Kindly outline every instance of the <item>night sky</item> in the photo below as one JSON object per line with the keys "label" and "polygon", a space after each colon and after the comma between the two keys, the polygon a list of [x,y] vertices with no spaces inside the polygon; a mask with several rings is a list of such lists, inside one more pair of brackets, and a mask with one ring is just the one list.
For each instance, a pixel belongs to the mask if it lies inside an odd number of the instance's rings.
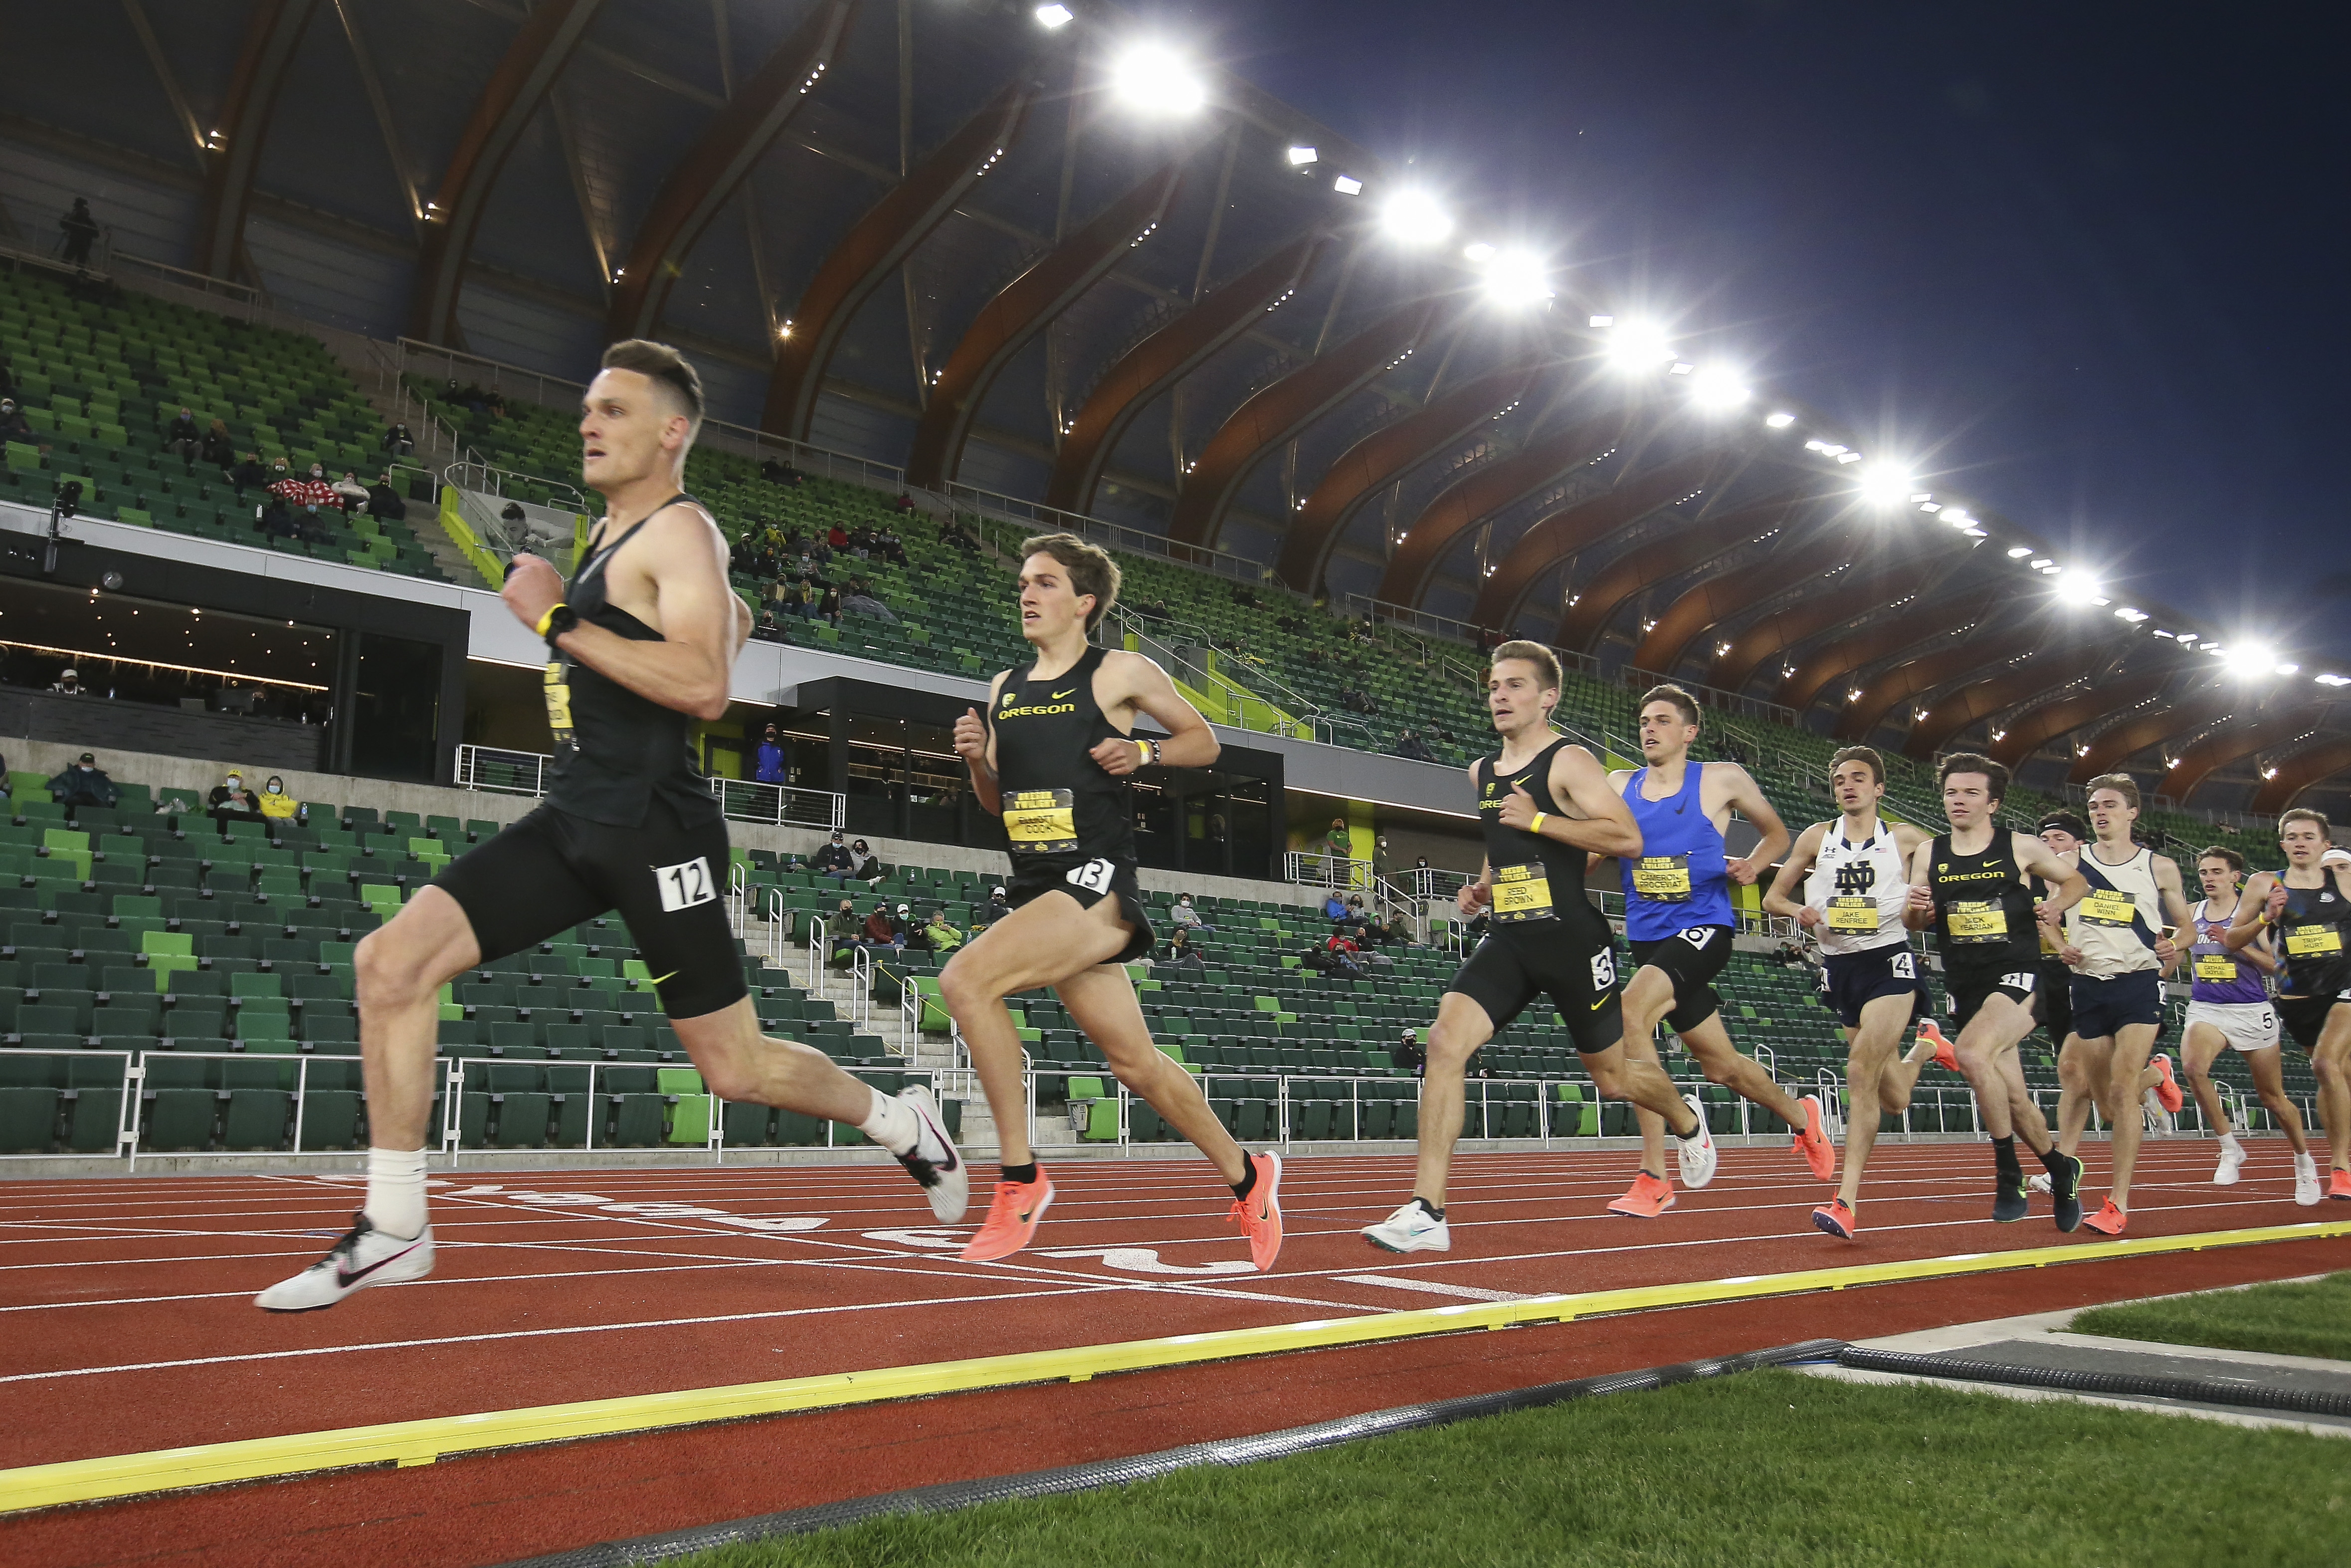
{"label": "night sky", "polygon": [[2029,528],[2105,575],[2118,601],[2168,604],[2235,640],[2252,629],[2287,649],[2351,659],[2351,531],[2344,527],[2346,141],[2339,8],[1800,3],[1791,0],[1427,4],[1427,0],[1199,0],[1156,13],[1167,32],[1444,191],[1484,234],[1539,241],[1561,260],[1561,307],[1634,306],[1677,322],[1684,357],[1744,361],[1758,381],[1847,423],[1866,453],[1911,457],[1916,473]]}

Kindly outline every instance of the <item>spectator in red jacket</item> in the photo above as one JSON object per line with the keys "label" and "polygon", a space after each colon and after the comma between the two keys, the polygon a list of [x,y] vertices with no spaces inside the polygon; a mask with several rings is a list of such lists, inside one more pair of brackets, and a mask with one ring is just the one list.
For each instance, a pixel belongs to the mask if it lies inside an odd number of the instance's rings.
{"label": "spectator in red jacket", "polygon": [[290,510],[312,505],[320,508],[339,506],[340,499],[318,465],[314,464],[308,477],[293,474],[282,459],[273,464],[268,490],[287,502]]}

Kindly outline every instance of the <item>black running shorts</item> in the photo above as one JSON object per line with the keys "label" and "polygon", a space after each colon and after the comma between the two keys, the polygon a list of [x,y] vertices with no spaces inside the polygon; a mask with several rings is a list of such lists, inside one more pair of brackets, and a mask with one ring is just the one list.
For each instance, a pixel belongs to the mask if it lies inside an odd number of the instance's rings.
{"label": "black running shorts", "polygon": [[655,796],[645,826],[631,829],[597,824],[545,805],[450,864],[434,881],[465,909],[485,962],[529,948],[610,910],[620,914],[671,1018],[697,1018],[726,1008],[748,993],[725,899],[730,846],[723,820],[691,828],[681,826],[669,804]]}
{"label": "black running shorts", "polygon": [[1709,983],[1726,966],[1733,949],[1731,928],[1719,924],[1689,927],[1667,938],[1631,943],[1635,969],[1652,966],[1665,972],[1673,982],[1676,1003],[1666,1023],[1678,1035],[1687,1034],[1720,1011],[1720,998]]}
{"label": "black running shorts", "polygon": [[1862,1021],[1862,1010],[1871,1002],[1885,996],[1908,996],[1912,1002],[1911,1022],[1925,1015],[1928,1009],[1924,986],[1918,977],[1917,956],[1906,943],[1896,943],[1852,953],[1827,955],[1820,981],[1821,1002],[1836,1014],[1842,1026],[1857,1029]]}
{"label": "black running shorts", "polygon": [[1148,957],[1155,945],[1155,936],[1141,900],[1136,865],[1098,857],[1020,857],[1007,887],[1007,903],[1017,909],[1050,892],[1064,892],[1088,909],[1108,896],[1118,898],[1121,918],[1134,929],[1131,941],[1110,962],[1125,963]]}
{"label": "black running shorts", "polygon": [[2081,1038],[2092,1040],[2115,1037],[2121,1027],[2144,1024],[2161,1027],[2163,998],[2161,978],[2156,970],[2146,970],[2110,978],[2074,975],[2071,977],[2072,1032]]}
{"label": "black running shorts", "polygon": [[1579,1052],[1590,1055],[1619,1044],[1622,1033],[1614,942],[1604,926],[1597,942],[1575,940],[1555,920],[1540,920],[1488,934],[1446,988],[1476,1002],[1486,1013],[1497,1033],[1509,1026],[1539,995],[1549,994],[1562,1017]]}
{"label": "black running shorts", "polygon": [[2035,988],[2036,1010],[2041,1026],[2053,1044],[2060,1045],[2074,1030],[2073,972],[2063,961],[2044,959],[2038,967],[2039,981]]}
{"label": "black running shorts", "polygon": [[2351,990],[2343,992],[2306,997],[2278,996],[2274,1001],[2280,1022],[2286,1033],[2307,1054],[2315,1052],[2331,1012],[2337,1004],[2351,1003]]}
{"label": "black running shorts", "polygon": [[2021,1004],[2028,1002],[2037,991],[2038,961],[2009,968],[1963,969],[1955,971],[1947,966],[1943,981],[1949,1007],[1956,1027],[1963,1030],[1994,992]]}

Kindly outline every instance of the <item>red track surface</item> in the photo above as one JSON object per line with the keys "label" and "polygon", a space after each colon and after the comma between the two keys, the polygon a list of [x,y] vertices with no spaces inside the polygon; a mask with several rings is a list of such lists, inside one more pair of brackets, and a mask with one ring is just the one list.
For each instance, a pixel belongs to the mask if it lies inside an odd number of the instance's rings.
{"label": "red track surface", "polygon": [[[1000,1265],[963,1265],[894,1167],[572,1171],[444,1183],[434,1195],[440,1267],[428,1282],[368,1293],[330,1312],[284,1318],[253,1310],[250,1293],[307,1262],[347,1223],[354,1186],[312,1176],[10,1183],[0,1247],[0,1467],[433,1416],[1442,1304],[1489,1293],[1575,1291],[2051,1244],[2044,1199],[2022,1225],[1990,1226],[1984,1149],[1978,1145],[1880,1147],[1855,1244],[1834,1243],[1808,1224],[1821,1189],[1786,1150],[1730,1153],[1715,1185],[1656,1222],[1603,1216],[1632,1166],[1625,1153],[1465,1156],[1452,1190],[1453,1253],[1393,1258],[1353,1234],[1402,1197],[1410,1164],[1397,1156],[1296,1160],[1283,1184],[1290,1240],[1277,1275],[1252,1274],[1212,1173],[1187,1162],[1066,1163],[1054,1168],[1061,1193],[1035,1249]],[[1270,1429],[1376,1407],[1828,1335],[1851,1337],[2351,1265],[2351,1242],[2326,1241],[2099,1263],[1274,1358],[444,1461],[430,1468],[318,1478],[0,1521],[0,1552],[41,1563],[475,1563],[839,1498]],[[2262,1143],[2238,1188],[2210,1188],[2209,1143],[2147,1146],[2131,1233],[2206,1231],[2316,1218],[2293,1206],[2283,1147]],[[726,1220],[822,1219],[812,1231],[746,1231]],[[606,1204],[679,1206],[719,1212],[614,1211]],[[2098,1196],[2104,1149],[2092,1147],[2091,1196]]]}

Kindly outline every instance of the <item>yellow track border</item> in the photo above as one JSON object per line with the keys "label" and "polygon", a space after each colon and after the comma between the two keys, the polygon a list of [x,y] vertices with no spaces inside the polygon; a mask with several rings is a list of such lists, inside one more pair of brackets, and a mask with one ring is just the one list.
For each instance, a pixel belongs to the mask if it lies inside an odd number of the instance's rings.
{"label": "yellow track border", "polygon": [[439,1417],[0,1469],[0,1513],[358,1467],[428,1464],[444,1457],[493,1449],[643,1432],[752,1417],[1191,1365],[1259,1355],[1820,1291],[2247,1245],[2351,1237],[2350,1220],[2036,1248],[1457,1305],[1324,1320]]}

